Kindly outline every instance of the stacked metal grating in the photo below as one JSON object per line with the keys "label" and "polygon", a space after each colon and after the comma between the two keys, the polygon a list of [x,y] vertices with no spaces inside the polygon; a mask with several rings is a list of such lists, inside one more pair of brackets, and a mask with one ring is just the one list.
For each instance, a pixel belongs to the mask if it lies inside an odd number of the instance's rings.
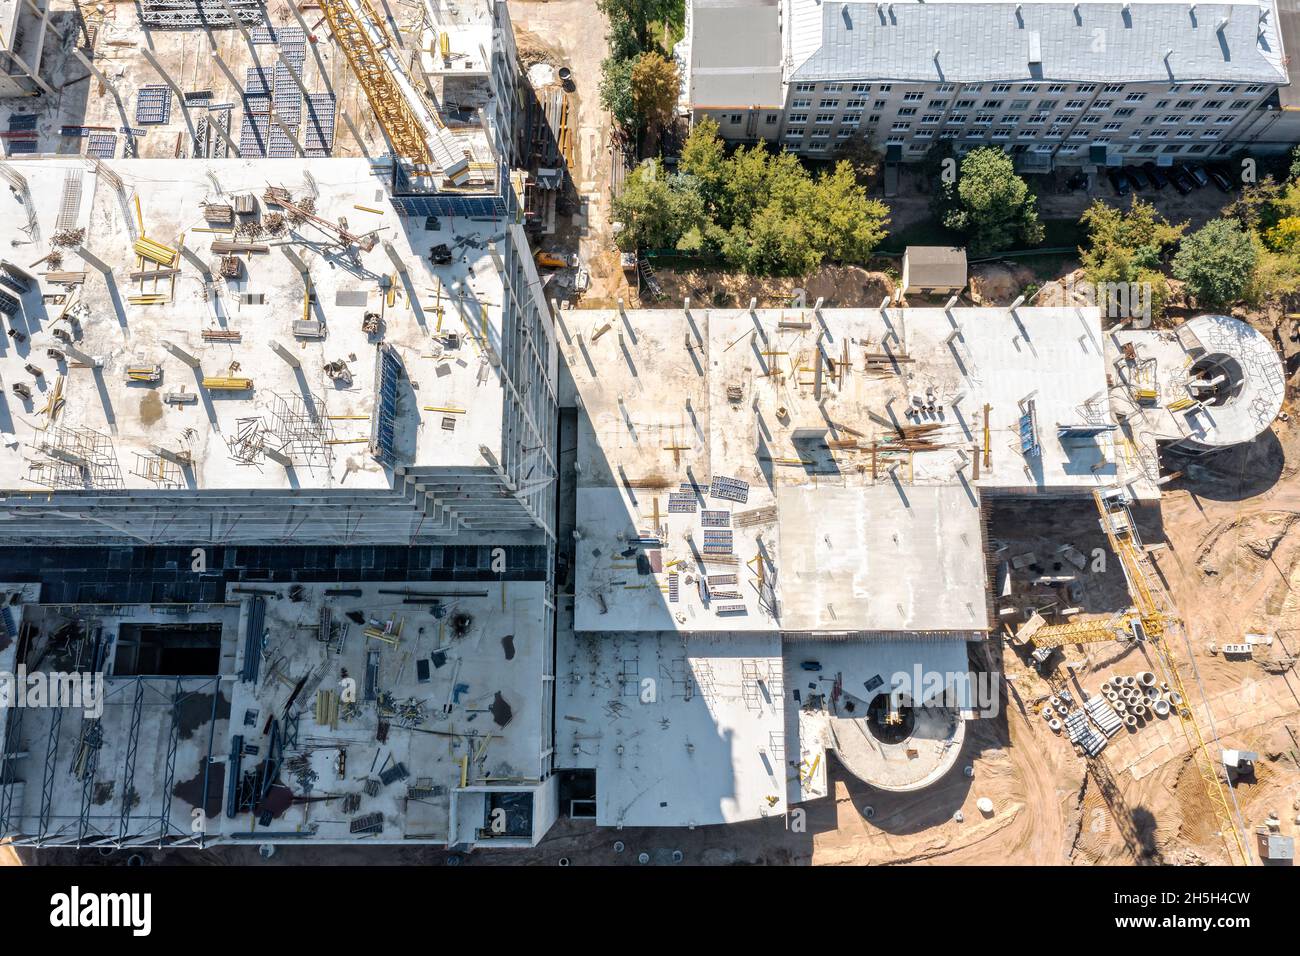
{"label": "stacked metal grating", "polygon": [[170,121],[171,91],[166,85],[145,85],[138,90],[136,104],[136,122],[142,125],[161,125]]}
{"label": "stacked metal grating", "polygon": [[335,96],[331,93],[314,93],[307,96],[306,109],[304,150],[307,157],[327,157],[331,155],[334,140],[335,118]]}
{"label": "stacked metal grating", "polygon": [[273,103],[276,114],[286,126],[295,126],[301,122],[302,102],[301,91],[291,75],[288,67],[282,62],[274,67],[273,86]]}
{"label": "stacked metal grating", "polygon": [[267,153],[269,137],[270,123],[269,116],[263,115],[253,115],[246,112],[243,118],[240,134],[239,147],[240,155],[247,157],[265,157]]}
{"label": "stacked metal grating", "polygon": [[248,26],[257,26],[264,22],[266,10],[262,0],[140,0],[138,11],[141,25],[153,29],[189,29],[233,26],[233,22],[226,6],[234,11],[240,22]]}
{"label": "stacked metal grating", "polygon": [[749,490],[749,484],[742,480],[726,476],[715,476],[711,483],[709,494],[714,498],[734,501],[741,503],[747,502]]}

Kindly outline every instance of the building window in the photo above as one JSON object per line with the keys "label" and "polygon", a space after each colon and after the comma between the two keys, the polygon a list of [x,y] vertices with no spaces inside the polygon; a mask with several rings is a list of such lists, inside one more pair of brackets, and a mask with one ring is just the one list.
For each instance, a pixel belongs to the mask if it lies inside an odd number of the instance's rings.
{"label": "building window", "polygon": [[814,92],[816,84],[810,83],[800,83],[795,85],[795,92],[802,93],[809,93]]}
{"label": "building window", "polygon": [[788,118],[790,123],[803,123],[807,121],[808,115],[807,113],[791,113]]}
{"label": "building window", "polygon": [[811,99],[794,99],[791,103],[791,109],[806,109],[811,107]]}
{"label": "building window", "polygon": [[847,109],[862,108],[866,106],[867,102],[865,99],[859,98],[852,98],[846,101],[845,106]]}
{"label": "building window", "polygon": [[1019,92],[1026,93],[1032,93],[1037,91],[1038,84],[1033,83],[1023,84],[1019,87]]}
{"label": "building window", "polygon": [[1009,139],[1013,133],[1013,129],[1010,127],[997,127],[992,134],[992,139]]}
{"label": "building window", "polygon": [[954,113],[949,116],[947,121],[947,125],[962,125],[966,122],[967,118],[966,114]]}
{"label": "building window", "polygon": [[1107,99],[1102,99],[1094,102],[1090,108],[1092,110],[1105,110],[1110,108],[1113,104],[1113,100]]}
{"label": "building window", "polygon": [[1072,99],[1065,102],[1063,109],[1075,111],[1083,109],[1085,101],[1081,99]]}
{"label": "building window", "polygon": [[1065,93],[1067,87],[1063,84],[1050,84],[1047,89],[1047,92],[1055,94]]}
{"label": "building window", "polygon": [[801,139],[805,132],[805,128],[801,127],[792,127],[787,129],[786,136],[787,139]]}
{"label": "building window", "polygon": [[1189,88],[1189,92],[1193,94],[1202,94],[1208,91],[1209,87],[1208,84],[1195,84]]}
{"label": "building window", "polygon": [[820,124],[832,124],[835,120],[835,113],[817,113],[814,122]]}
{"label": "building window", "polygon": [[1081,125],[1095,125],[1101,122],[1102,117],[1095,115],[1087,115],[1081,118]]}
{"label": "building window", "polygon": [[975,104],[975,100],[971,99],[958,99],[955,104],[955,108],[962,109],[967,109],[972,108]]}
{"label": "building window", "polygon": [[1183,147],[1179,144],[1164,145],[1161,151],[1164,153],[1179,153]]}
{"label": "building window", "polygon": [[889,93],[892,89],[892,84],[880,84],[877,89],[877,93]]}
{"label": "building window", "polygon": [[993,114],[989,113],[977,113],[974,118],[973,122],[977,125],[991,125],[994,118]]}
{"label": "building window", "polygon": [[999,99],[988,99],[983,102],[983,108],[990,109],[998,109],[1002,107],[1003,101]]}
{"label": "building window", "polygon": [[1224,100],[1208,100],[1203,103],[1205,110],[1216,110],[1222,108]]}
{"label": "building window", "polygon": [[1028,110],[1032,102],[1028,100],[1015,100],[1010,103],[1009,109],[1022,112]]}
{"label": "building window", "polygon": [[913,107],[898,109],[898,116],[914,116],[917,112],[917,108]]}
{"label": "building window", "polygon": [[1218,125],[1227,125],[1231,124],[1234,120],[1234,118],[1230,116],[1221,116],[1215,119],[1215,123]]}
{"label": "building window", "polygon": [[941,83],[936,89],[936,93],[950,93],[955,91],[955,85],[950,83]]}
{"label": "building window", "polygon": [[1249,94],[1257,94],[1263,91],[1263,85],[1257,84],[1252,84],[1245,87],[1244,93]]}
{"label": "building window", "polygon": [[1125,107],[1115,110],[1114,117],[1121,118],[1131,117],[1134,113],[1134,109]]}
{"label": "building window", "polygon": [[918,102],[922,100],[924,96],[924,93],[920,91],[910,91],[905,93],[903,98],[905,102]]}
{"label": "building window", "polygon": [[1208,150],[1209,148],[1208,144],[1193,144],[1187,147],[1187,153],[1202,153]]}
{"label": "building window", "polygon": [[[1096,84],[1079,84],[1075,90],[1079,93],[1090,93],[1096,90]],[[1120,90],[1115,90],[1111,92],[1117,92]]]}
{"label": "building window", "polygon": [[738,124],[742,122],[742,114],[737,113],[728,115],[728,119],[731,124]]}
{"label": "building window", "polygon": [[829,93],[832,92],[841,92],[843,87],[843,83],[828,83],[823,87],[823,92]]}
{"label": "building window", "polygon": [[770,114],[765,117],[765,121],[767,125],[775,125],[779,117],[775,114]]}
{"label": "building window", "polygon": [[1251,104],[1246,100],[1238,100],[1233,102],[1230,108],[1236,110],[1244,110]]}
{"label": "building window", "polygon": [[1146,95],[1145,93],[1130,93],[1125,96],[1125,101],[1131,103],[1136,103],[1141,102],[1145,99]]}
{"label": "building window", "polygon": [[875,111],[882,111],[887,105],[887,100],[875,100],[872,109]]}
{"label": "building window", "polygon": [[[1178,100],[1175,109],[1191,109],[1194,105],[1194,101],[1189,99]],[[1157,107],[1159,107],[1161,103],[1157,103]],[[1160,101],[1164,103],[1168,101]]]}
{"label": "building window", "polygon": [[1137,152],[1141,154],[1147,154],[1154,153],[1158,147],[1154,144],[1145,144],[1138,147]]}
{"label": "building window", "polygon": [[891,127],[891,132],[908,132],[911,128],[911,123],[907,122],[895,122]]}
{"label": "building window", "polygon": [[819,108],[835,108],[839,106],[839,98],[824,98],[819,101]]}
{"label": "building window", "polygon": [[1103,88],[1103,92],[1110,93],[1118,93],[1124,90],[1124,84],[1108,84]]}
{"label": "building window", "polygon": [[1236,85],[1230,84],[1226,84],[1218,87],[1217,90],[1218,93],[1224,93],[1228,94],[1235,93],[1237,88]]}
{"label": "building window", "polygon": [[1120,130],[1123,124],[1116,122],[1111,122],[1106,124],[1102,128],[1103,130],[1109,132],[1116,132]]}
{"label": "building window", "polygon": [[933,125],[939,123],[942,115],[938,113],[929,113],[923,115],[920,120],[920,123],[924,125]]}
{"label": "building window", "polygon": [[856,83],[851,86],[850,90],[854,93],[870,93],[870,85],[865,83]]}

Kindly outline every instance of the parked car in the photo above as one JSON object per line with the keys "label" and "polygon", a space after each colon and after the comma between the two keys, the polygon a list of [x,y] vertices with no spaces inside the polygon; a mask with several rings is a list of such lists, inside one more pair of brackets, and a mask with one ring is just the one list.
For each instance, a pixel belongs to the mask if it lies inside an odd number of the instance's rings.
{"label": "parked car", "polygon": [[1235,182],[1221,167],[1215,166],[1206,167],[1206,172],[1211,180],[1219,190],[1225,193],[1229,193],[1233,191],[1235,187]]}
{"label": "parked car", "polygon": [[1075,191],[1082,189],[1087,189],[1090,184],[1090,177],[1085,173],[1080,171],[1068,178],[1065,184],[1068,190]]}
{"label": "parked car", "polygon": [[1111,169],[1106,172],[1107,177],[1116,193],[1121,197],[1127,196],[1131,189],[1131,182],[1129,178],[1122,170],[1115,169]]}
{"label": "parked car", "polygon": [[1148,162],[1139,167],[1142,173],[1143,173],[1151,187],[1156,190],[1162,190],[1168,183],[1168,179],[1158,168],[1154,163]]}
{"label": "parked car", "polygon": [[1179,167],[1195,184],[1198,188],[1203,187],[1209,184],[1210,180],[1204,169],[1200,165],[1191,164]]}
{"label": "parked car", "polygon": [[1182,170],[1175,168],[1170,170],[1168,174],[1171,183],[1180,194],[1185,196],[1198,186],[1193,179]]}

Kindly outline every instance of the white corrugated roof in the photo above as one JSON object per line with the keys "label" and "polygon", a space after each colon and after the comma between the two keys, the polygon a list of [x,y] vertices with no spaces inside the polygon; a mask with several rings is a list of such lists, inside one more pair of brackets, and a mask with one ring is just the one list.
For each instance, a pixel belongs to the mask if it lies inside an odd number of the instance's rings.
{"label": "white corrugated roof", "polygon": [[[1009,2],[852,3],[811,0],[785,0],[790,7],[787,78],[799,80],[858,78],[893,80],[972,82],[999,80],[1040,80],[1142,82],[1217,81],[1287,83],[1276,13],[1271,2],[1194,4],[1158,2],[1109,3]],[[819,47],[806,56],[810,18],[820,18]],[[1034,35],[1041,64],[1030,64]]]}

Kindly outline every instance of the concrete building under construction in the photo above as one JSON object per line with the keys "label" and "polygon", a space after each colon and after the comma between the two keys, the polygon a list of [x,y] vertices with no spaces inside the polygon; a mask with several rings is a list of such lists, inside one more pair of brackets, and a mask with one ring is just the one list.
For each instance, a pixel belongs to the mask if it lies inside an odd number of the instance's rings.
{"label": "concrete building under construction", "polygon": [[[529,246],[516,123],[518,70],[506,4],[483,1],[409,8],[396,38],[364,0],[324,0],[332,45],[261,2],[146,0],[137,11],[79,21],[42,73],[83,65],[85,102],[8,101],[0,273],[0,594],[0,837],[28,846],[123,847],[305,841],[532,847],[562,814],[613,826],[703,826],[780,815],[829,793],[828,757],[882,790],[919,791],[955,770],[967,726],[988,702],[969,665],[999,618],[994,585],[1008,557],[987,534],[986,505],[995,498],[1088,497],[1101,488],[1136,501],[1158,499],[1162,443],[1202,449],[1245,441],[1269,427],[1280,406],[1278,358],[1230,317],[1204,316],[1175,333],[1105,327],[1098,307],[904,307],[891,301],[854,307],[562,309],[547,301]],[[157,53],[128,50],[146,29]]]}

